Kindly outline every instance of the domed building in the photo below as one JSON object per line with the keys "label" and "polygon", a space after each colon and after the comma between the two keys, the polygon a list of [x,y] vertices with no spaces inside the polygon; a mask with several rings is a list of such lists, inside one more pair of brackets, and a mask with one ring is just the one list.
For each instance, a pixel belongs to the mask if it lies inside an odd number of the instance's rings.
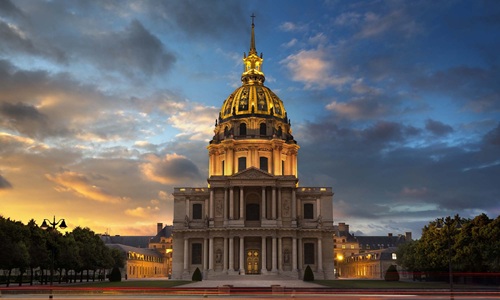
{"label": "domed building", "polygon": [[301,279],[308,264],[312,269],[316,279],[334,279],[333,250],[332,187],[299,187],[297,158],[299,147],[292,135],[291,125],[283,101],[270,89],[264,85],[263,56],[256,52],[254,25],[252,20],[250,51],[243,58],[244,68],[241,78],[242,85],[227,97],[223,103],[215,124],[214,135],[208,146],[209,162],[208,187],[187,187],[174,189],[173,252],[172,279],[191,279],[194,271],[199,268],[205,279],[219,279],[229,276],[253,275],[257,274],[283,276]]}

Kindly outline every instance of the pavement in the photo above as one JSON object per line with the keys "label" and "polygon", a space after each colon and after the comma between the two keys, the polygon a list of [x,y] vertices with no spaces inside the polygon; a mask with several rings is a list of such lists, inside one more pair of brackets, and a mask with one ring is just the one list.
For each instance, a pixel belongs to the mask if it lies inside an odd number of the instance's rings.
{"label": "pavement", "polygon": [[288,288],[313,288],[324,287],[321,285],[310,282],[306,282],[302,280],[281,276],[257,275],[235,275],[233,276],[228,276],[223,279],[209,279],[182,285],[182,287],[191,288],[189,287],[200,288],[221,287],[226,285],[234,287],[267,287],[278,286]]}

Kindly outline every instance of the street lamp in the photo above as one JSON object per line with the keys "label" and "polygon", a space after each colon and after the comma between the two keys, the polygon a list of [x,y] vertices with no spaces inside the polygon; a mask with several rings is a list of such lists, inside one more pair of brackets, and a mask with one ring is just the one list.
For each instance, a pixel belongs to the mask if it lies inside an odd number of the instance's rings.
{"label": "street lamp", "polygon": [[[57,226],[63,230],[68,227],[67,226],[65,222],[65,219],[60,219],[60,220],[56,222],[56,219],[54,215],[52,223],[49,219],[44,219],[43,224],[42,222],[41,228],[46,231],[49,227],[50,229],[49,225],[51,226],[52,230],[56,231]],[[54,263],[55,257],[55,250],[53,246],[52,249],[52,254],[51,265],[50,278],[51,276],[50,282],[51,287],[53,284]]]}
{"label": "street lamp", "polygon": [[440,230],[441,229],[445,229],[447,234],[448,259],[449,276],[450,294],[452,297],[453,295],[453,283],[452,262],[452,258],[451,237],[452,233],[456,230],[460,230],[461,228],[460,220],[456,219],[454,223],[450,217],[446,220],[443,218],[437,220],[436,228]]}

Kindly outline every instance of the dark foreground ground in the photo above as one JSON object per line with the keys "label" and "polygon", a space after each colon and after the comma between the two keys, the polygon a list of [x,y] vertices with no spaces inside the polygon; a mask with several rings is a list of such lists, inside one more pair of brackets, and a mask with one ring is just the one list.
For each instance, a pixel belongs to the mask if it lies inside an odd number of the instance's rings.
{"label": "dark foreground ground", "polygon": [[455,285],[451,294],[448,283],[407,282],[388,282],[377,280],[351,280],[317,281],[307,284],[299,280],[290,280],[279,282],[272,282],[265,280],[256,280],[249,278],[219,282],[213,281],[198,282],[163,280],[147,280],[125,281],[116,283],[106,282],[67,284],[56,284],[52,287],[45,285],[0,287],[0,298],[21,299],[95,299],[105,300],[126,299],[200,299],[204,298],[219,299],[339,299],[354,300],[407,299],[500,299],[500,286]]}

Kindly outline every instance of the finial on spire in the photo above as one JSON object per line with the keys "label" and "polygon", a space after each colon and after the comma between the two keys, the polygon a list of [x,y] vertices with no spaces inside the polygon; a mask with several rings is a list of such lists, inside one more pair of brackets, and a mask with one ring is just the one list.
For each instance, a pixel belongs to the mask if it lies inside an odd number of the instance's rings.
{"label": "finial on spire", "polygon": [[251,16],[252,20],[251,38],[250,46],[250,50],[249,55],[252,54],[257,54],[256,48],[255,45],[255,41],[254,26],[255,28],[254,22],[254,18],[256,17],[254,13],[253,12]]}

